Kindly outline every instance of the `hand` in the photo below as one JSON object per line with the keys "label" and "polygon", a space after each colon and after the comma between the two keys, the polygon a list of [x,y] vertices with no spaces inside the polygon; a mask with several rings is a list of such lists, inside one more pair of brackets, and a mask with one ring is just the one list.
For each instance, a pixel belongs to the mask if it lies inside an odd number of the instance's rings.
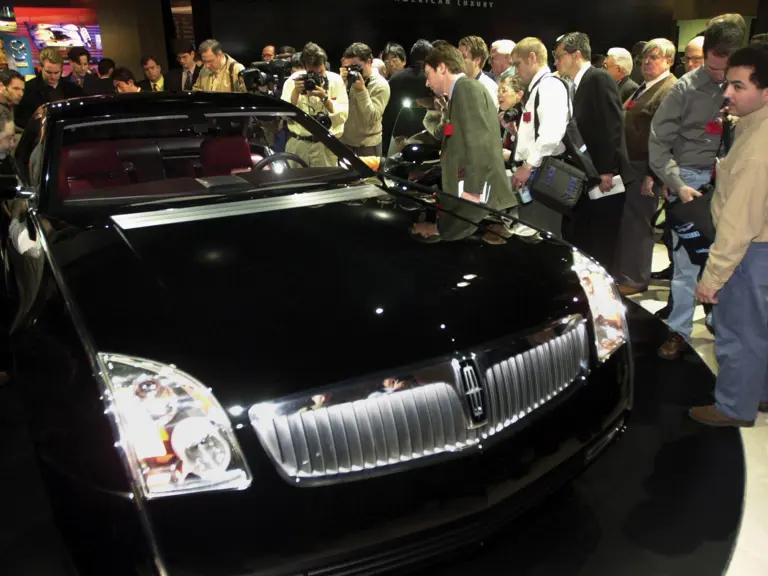
{"label": "hand", "polygon": [[696,288],[696,297],[701,303],[714,304],[718,304],[719,300],[716,295],[718,291],[712,289],[701,283],[699,283]]}
{"label": "hand", "polygon": [[321,99],[327,98],[327,94],[325,90],[322,86],[318,86],[314,91],[310,92],[310,95]]}
{"label": "hand", "polygon": [[365,79],[362,74],[358,74],[358,80],[353,84],[353,88],[358,91],[362,91],[367,89],[365,82]]}
{"label": "hand", "polygon": [[347,83],[347,79],[349,74],[349,72],[348,68],[342,66],[340,69],[340,75],[345,84]]}
{"label": "hand", "polygon": [[613,187],[613,182],[614,174],[603,174],[605,175],[600,175],[600,179],[599,190],[603,193],[609,192]]}
{"label": "hand", "polygon": [[481,199],[480,194],[475,194],[467,192],[463,192],[460,196],[460,198],[475,203],[480,203]]}
{"label": "hand", "polygon": [[505,149],[502,150],[503,154],[503,158],[505,162],[508,162],[510,160],[511,156],[511,150]]}
{"label": "hand", "polygon": [[504,118],[504,112],[500,112],[498,116],[501,126],[505,129],[512,135],[516,135],[517,131],[517,126],[514,122],[510,123],[505,122],[503,118]]}
{"label": "hand", "polygon": [[412,233],[420,235],[424,237],[429,237],[438,235],[437,224],[433,223],[419,222],[421,223],[415,223],[412,228]]}
{"label": "hand", "polygon": [[294,93],[296,94],[300,94],[304,92],[305,85],[304,80],[300,79],[296,79],[295,81],[294,88]]}
{"label": "hand", "polygon": [[651,197],[655,197],[654,190],[653,192],[654,180],[652,176],[646,176],[643,181],[641,187],[640,192],[642,196]]}
{"label": "hand", "polygon": [[688,186],[683,186],[679,192],[679,196],[683,203],[689,202],[696,198],[703,196],[700,192]]}
{"label": "hand", "polygon": [[512,184],[513,188],[520,190],[527,183],[531,176],[531,170],[526,163],[518,168],[513,175],[512,180]]}
{"label": "hand", "polygon": [[666,184],[663,189],[663,194],[666,201],[669,201],[670,199],[670,190],[668,186]]}

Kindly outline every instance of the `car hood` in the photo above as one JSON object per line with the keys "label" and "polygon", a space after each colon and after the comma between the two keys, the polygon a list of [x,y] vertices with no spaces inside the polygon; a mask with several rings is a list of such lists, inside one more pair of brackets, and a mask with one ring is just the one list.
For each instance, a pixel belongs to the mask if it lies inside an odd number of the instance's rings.
{"label": "car hood", "polygon": [[79,317],[99,351],[136,356],[175,365],[205,383],[225,405],[264,401],[432,359],[523,331],[575,313],[586,314],[586,304],[572,265],[572,247],[547,237],[534,244],[514,235],[502,245],[490,245],[477,236],[456,242],[425,243],[414,240],[408,232],[416,218],[430,216],[431,208],[409,209],[378,197],[355,203],[331,202],[327,204],[270,211],[245,208],[223,217],[210,217],[197,209],[197,219],[164,218],[172,211],[157,211],[161,218],[148,226],[115,218],[48,243]]}

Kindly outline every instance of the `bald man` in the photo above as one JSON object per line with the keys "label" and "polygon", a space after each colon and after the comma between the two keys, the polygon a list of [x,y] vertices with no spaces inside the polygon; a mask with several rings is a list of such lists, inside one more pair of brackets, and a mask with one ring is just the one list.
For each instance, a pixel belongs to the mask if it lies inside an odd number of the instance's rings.
{"label": "bald man", "polygon": [[684,58],[685,73],[688,73],[702,66],[704,62],[704,54],[703,50],[704,36],[697,36],[689,42],[687,46],[686,46]]}

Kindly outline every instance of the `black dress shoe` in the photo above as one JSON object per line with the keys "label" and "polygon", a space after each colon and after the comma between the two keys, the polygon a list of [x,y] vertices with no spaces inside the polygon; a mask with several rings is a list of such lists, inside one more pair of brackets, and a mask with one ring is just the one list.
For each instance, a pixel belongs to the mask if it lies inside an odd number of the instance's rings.
{"label": "black dress shoe", "polygon": [[654,280],[672,280],[672,267],[670,266],[665,269],[661,271],[652,273],[650,277]]}
{"label": "black dress shoe", "polygon": [[654,315],[657,319],[667,320],[671,312],[671,307],[672,306],[668,305],[656,312]]}

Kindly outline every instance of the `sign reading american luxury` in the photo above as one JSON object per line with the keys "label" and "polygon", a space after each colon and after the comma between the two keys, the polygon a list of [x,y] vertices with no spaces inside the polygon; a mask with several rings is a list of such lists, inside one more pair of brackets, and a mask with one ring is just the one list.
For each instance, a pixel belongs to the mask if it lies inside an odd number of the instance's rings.
{"label": "sign reading american luxury", "polygon": [[479,0],[394,0],[395,3],[404,4],[422,4],[435,5],[454,6],[472,8],[489,9],[493,8],[495,1]]}

